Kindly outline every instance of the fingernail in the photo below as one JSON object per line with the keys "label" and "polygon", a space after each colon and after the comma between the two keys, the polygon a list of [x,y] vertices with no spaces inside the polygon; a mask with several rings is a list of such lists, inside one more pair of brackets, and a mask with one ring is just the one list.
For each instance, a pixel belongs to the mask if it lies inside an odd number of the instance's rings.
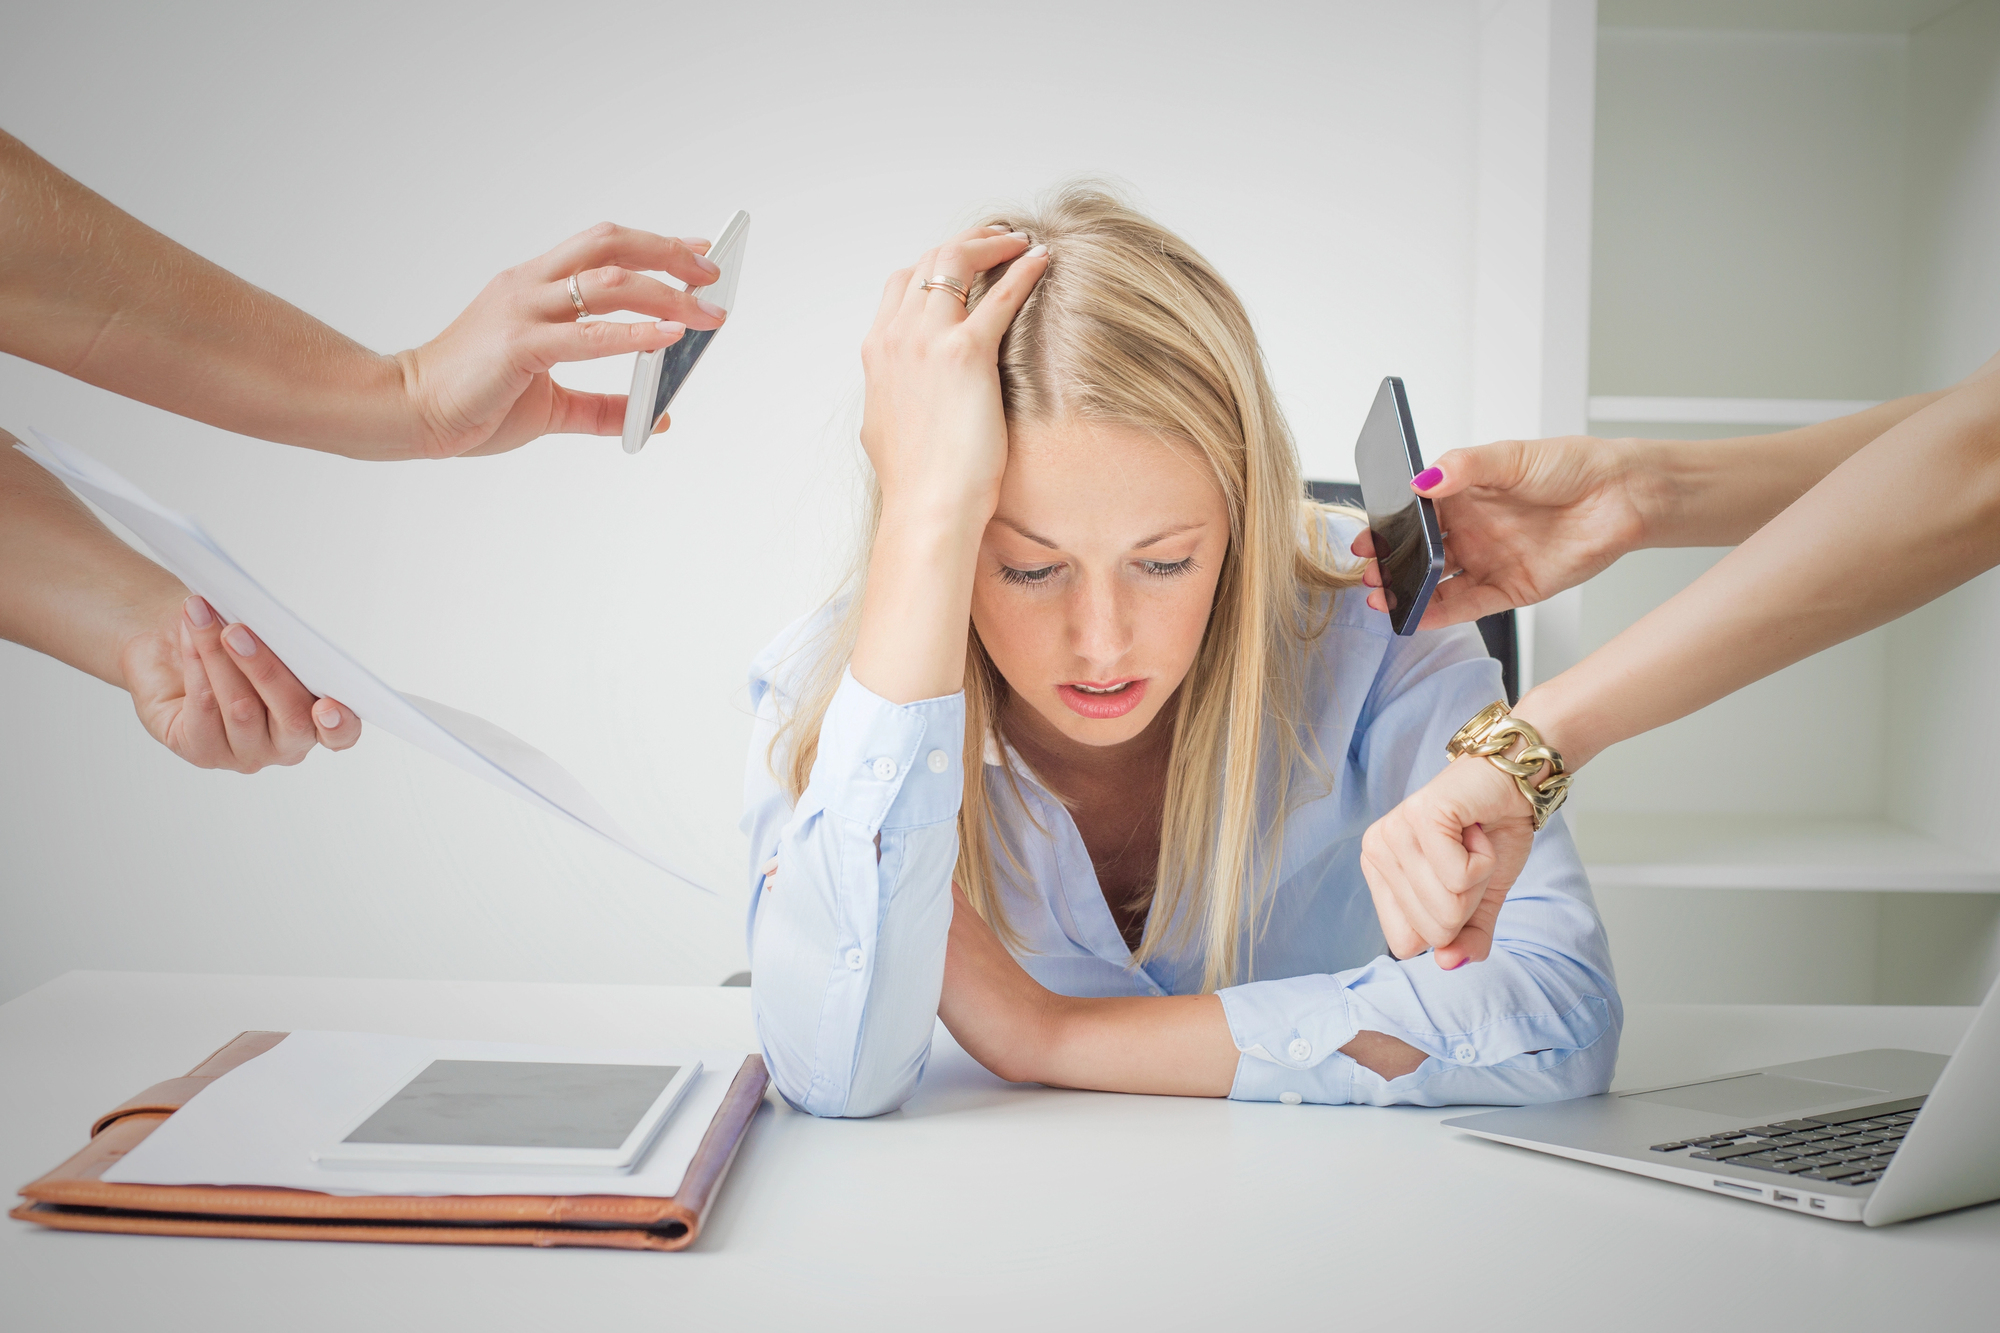
{"label": "fingernail", "polygon": [[722,307],[709,301],[698,299],[696,303],[699,309],[705,314],[714,318],[726,318],[727,311]]}
{"label": "fingernail", "polygon": [[698,267],[711,276],[719,276],[721,272],[720,266],[714,261],[703,255],[695,256]]}
{"label": "fingernail", "polygon": [[686,326],[680,322],[674,321],[661,320],[656,322],[656,329],[663,334],[671,336],[678,336],[686,332]]}
{"label": "fingernail", "polygon": [[1039,257],[1048,253],[1048,247],[1043,244],[1037,244],[1026,251],[1023,257],[1028,258]]}
{"label": "fingernail", "polygon": [[1437,467],[1433,466],[1418,474],[1411,482],[1413,489],[1420,491],[1428,490],[1436,486],[1443,478],[1442,470]]}
{"label": "fingernail", "polygon": [[253,635],[244,626],[236,625],[224,631],[222,637],[231,649],[239,656],[246,658],[256,656],[257,646]]}
{"label": "fingernail", "polygon": [[986,229],[991,231],[1006,232],[1010,230],[1008,224],[1003,223],[987,224]]}
{"label": "fingernail", "polygon": [[320,726],[328,730],[337,729],[342,723],[342,716],[340,710],[330,702],[322,701],[316,712],[317,719]]}
{"label": "fingernail", "polygon": [[1008,239],[1016,239],[1025,240],[1029,239],[1028,234],[1024,232],[1015,231],[1008,234]]}
{"label": "fingernail", "polygon": [[203,598],[199,596],[190,596],[183,605],[187,619],[195,628],[206,628],[213,620],[212,612]]}

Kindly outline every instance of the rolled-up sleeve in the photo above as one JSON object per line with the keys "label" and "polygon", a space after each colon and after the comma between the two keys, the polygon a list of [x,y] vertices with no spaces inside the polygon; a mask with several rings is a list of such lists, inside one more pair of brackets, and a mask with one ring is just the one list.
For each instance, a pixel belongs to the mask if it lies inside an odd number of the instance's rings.
{"label": "rolled-up sleeve", "polygon": [[[1445,972],[1428,953],[1405,961],[1385,955],[1349,971],[1252,982],[1220,993],[1240,1056],[1232,1096],[1240,1099],[1380,1104],[1522,1104],[1589,1095],[1609,1087],[1623,1018],[1607,944],[1575,845],[1559,814],[1536,836],[1534,849],[1499,914],[1490,958]],[[1497,670],[1468,629],[1419,636],[1392,649],[1364,711],[1349,777],[1365,784],[1370,818],[1378,817],[1444,767],[1444,743],[1464,720],[1501,695]],[[1387,1081],[1338,1050],[1365,1029],[1395,1036],[1429,1057],[1407,1076]]]}
{"label": "rolled-up sleeve", "polygon": [[[963,781],[964,700],[962,694],[897,706],[844,675],[826,715],[809,783],[794,807],[764,760],[789,701],[767,671],[753,669],[752,693],[758,716],[746,784],[745,832],[750,835],[750,949],[755,1023],[774,1083],[792,1106],[820,1116],[868,1116],[895,1109],[914,1091],[928,1055],[942,982]],[[779,868],[767,887],[762,867],[775,857]]]}

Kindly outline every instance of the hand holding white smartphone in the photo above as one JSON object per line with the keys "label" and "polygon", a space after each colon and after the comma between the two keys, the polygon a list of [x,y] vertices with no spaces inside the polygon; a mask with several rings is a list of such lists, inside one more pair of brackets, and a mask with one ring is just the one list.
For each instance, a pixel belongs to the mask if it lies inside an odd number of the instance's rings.
{"label": "hand holding white smartphone", "polygon": [[[635,365],[623,429],[623,448],[629,454],[636,454],[644,447],[669,405],[719,330],[688,330],[674,345],[640,354]],[[751,221],[747,212],[739,210],[719,233],[706,256],[722,270],[714,283],[689,291],[728,310],[733,308]]]}

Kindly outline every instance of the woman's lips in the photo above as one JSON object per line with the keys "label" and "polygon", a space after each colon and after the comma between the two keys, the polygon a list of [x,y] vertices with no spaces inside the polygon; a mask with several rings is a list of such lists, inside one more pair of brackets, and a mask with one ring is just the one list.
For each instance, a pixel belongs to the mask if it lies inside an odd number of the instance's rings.
{"label": "woman's lips", "polygon": [[1072,711],[1085,718],[1099,720],[1121,717],[1136,709],[1143,700],[1147,686],[1146,678],[1137,678],[1124,681],[1067,683],[1056,686],[1059,696]]}

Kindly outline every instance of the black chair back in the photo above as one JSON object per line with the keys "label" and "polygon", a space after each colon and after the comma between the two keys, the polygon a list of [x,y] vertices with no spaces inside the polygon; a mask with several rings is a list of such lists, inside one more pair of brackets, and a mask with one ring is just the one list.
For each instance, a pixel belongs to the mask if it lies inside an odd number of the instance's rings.
{"label": "black chair back", "polygon": [[[1477,627],[1489,654],[1501,663],[1505,693],[1510,705],[1519,700],[1519,658],[1516,615],[1512,609],[1480,618]],[[1361,488],[1357,483],[1330,481],[1306,481],[1309,497],[1318,502],[1363,509]]]}

